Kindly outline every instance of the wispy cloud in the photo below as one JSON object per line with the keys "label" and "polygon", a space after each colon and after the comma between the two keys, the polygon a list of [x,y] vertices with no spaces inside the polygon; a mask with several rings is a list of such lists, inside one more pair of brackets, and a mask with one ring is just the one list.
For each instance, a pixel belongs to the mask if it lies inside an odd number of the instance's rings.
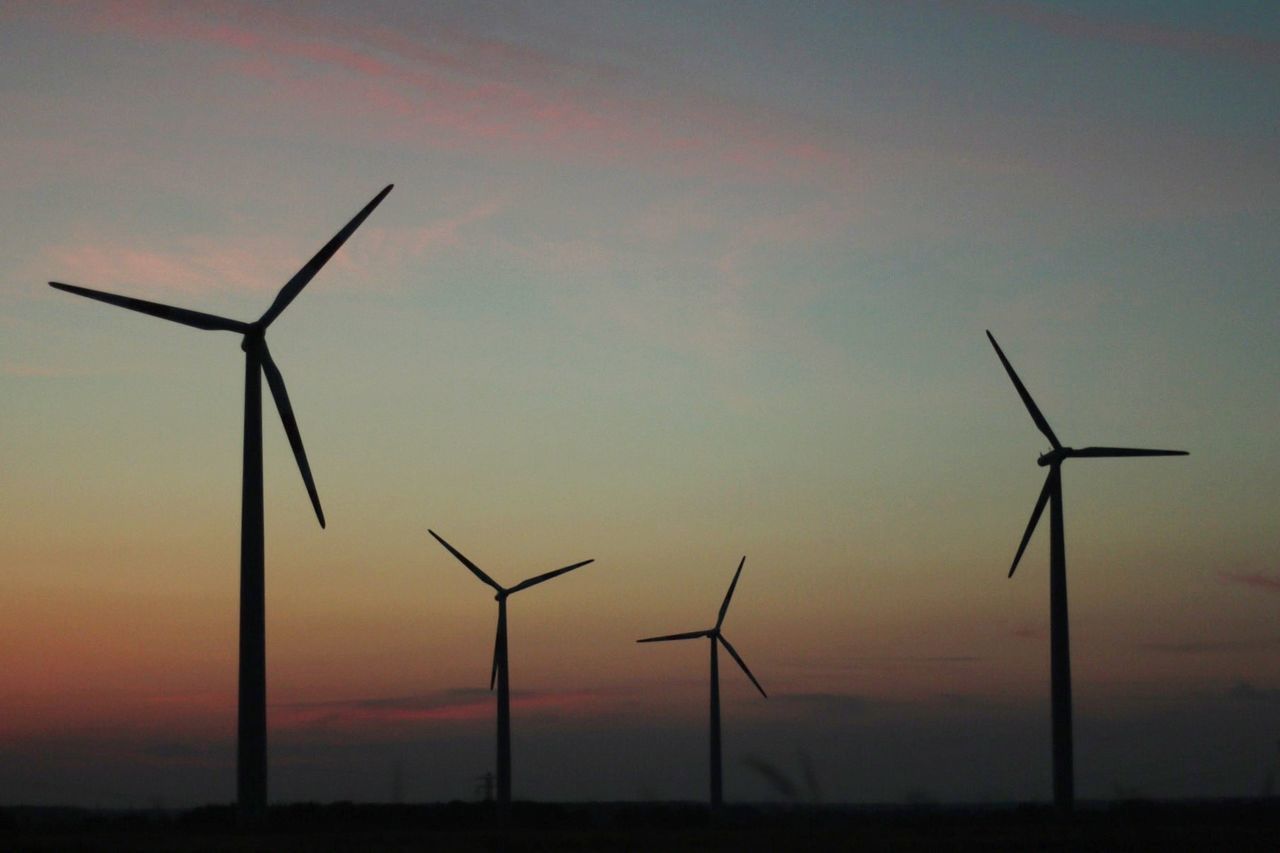
{"label": "wispy cloud", "polygon": [[1040,3],[1020,2],[1013,0],[980,0],[968,2],[963,3],[988,13],[1043,30],[1065,38],[1107,42],[1124,45],[1159,48],[1164,50],[1263,65],[1280,64],[1280,41],[1247,35],[1230,34],[1202,29],[1172,27],[1146,21],[1127,21],[1115,16],[1092,15],[1080,12],[1055,9]]}
{"label": "wispy cloud", "polygon": [[447,251],[464,247],[467,243],[472,227],[489,220],[507,207],[507,202],[497,199],[488,199],[476,202],[462,210],[418,226],[394,228],[371,227],[346,252],[335,257],[334,262],[353,268],[365,268],[377,264],[381,266],[399,267],[409,264],[420,265]]}
{"label": "wispy cloud", "polygon": [[[424,696],[386,697],[285,704],[273,707],[273,723],[287,728],[321,726],[333,724],[388,723],[417,722],[435,720],[465,721],[480,718],[492,712],[492,701],[484,691],[459,690]],[[518,702],[523,697],[513,696],[513,702]]]}
{"label": "wispy cloud", "polygon": [[1221,571],[1217,574],[1221,580],[1228,583],[1236,584],[1273,593],[1280,593],[1280,576],[1266,574],[1259,572],[1237,572]]}
{"label": "wispy cloud", "polygon": [[1138,644],[1140,648],[1152,651],[1174,654],[1220,654],[1272,648],[1280,645],[1280,638],[1267,638],[1267,639],[1223,641],[1159,642]]}
{"label": "wispy cloud", "polygon": [[1042,640],[1047,636],[1043,626],[1023,625],[1010,630],[1009,635],[1016,638],[1026,640]]}
{"label": "wispy cloud", "polygon": [[1274,688],[1261,688],[1248,681],[1239,681],[1226,692],[1229,699],[1251,702],[1267,702],[1280,700],[1280,689]]}
{"label": "wispy cloud", "polygon": [[987,660],[984,656],[970,655],[874,655],[870,656],[850,656],[834,660],[796,660],[788,662],[789,667],[819,673],[845,673],[870,670],[885,671],[933,669],[939,667],[967,666]]}
{"label": "wispy cloud", "polygon": [[[305,248],[300,241],[270,237],[236,236],[223,237],[189,236],[166,247],[146,247],[99,238],[52,245],[43,250],[32,274],[82,285],[144,296],[151,294],[196,294],[226,292],[273,293],[322,245],[324,237],[318,236]],[[504,207],[499,200],[477,202],[462,211],[416,226],[390,228],[371,225],[361,229],[328,264],[327,284],[364,290],[381,286],[379,277],[351,274],[368,269],[397,270],[409,264],[420,266],[441,254],[464,245],[469,227],[488,219]]]}
{"label": "wispy cloud", "polygon": [[220,740],[178,740],[146,742],[135,746],[132,751],[133,757],[141,763],[165,766],[208,767],[233,767],[234,748],[229,742]]}
{"label": "wispy cloud", "polygon": [[61,17],[66,26],[171,45],[197,44],[218,48],[238,58],[229,68],[263,83],[272,98],[313,105],[329,117],[336,102],[348,105],[364,133],[378,133],[388,140],[466,150],[487,146],[527,156],[616,165],[622,163],[687,176],[715,175],[725,179],[838,183],[847,186],[862,170],[848,147],[765,107],[743,105],[713,94],[686,90],[676,94],[619,68],[437,25],[373,26],[314,10],[303,16],[254,4],[226,3],[163,4],[141,0],[86,5]]}
{"label": "wispy cloud", "polygon": [[297,249],[267,238],[242,238],[235,240],[216,240],[204,237],[190,237],[169,248],[149,248],[106,241],[86,241],[48,246],[42,254],[41,267],[51,278],[98,288],[147,293],[175,292],[188,294],[215,291],[275,291],[286,281],[289,273],[282,275],[281,257],[298,257]]}
{"label": "wispy cloud", "polygon": [[[490,719],[494,713],[494,695],[487,690],[457,689],[419,696],[382,697],[275,705],[272,709],[272,725],[288,729],[365,727],[369,726],[414,724],[429,722],[466,722]],[[512,691],[511,708],[534,713],[579,713],[600,707],[608,698],[598,692]]]}
{"label": "wispy cloud", "polygon": [[983,657],[972,655],[926,655],[924,656],[873,656],[859,657],[851,659],[854,664],[862,663],[883,664],[964,664],[982,661]]}
{"label": "wispy cloud", "polygon": [[880,701],[858,694],[826,692],[808,692],[781,694],[772,697],[777,703],[794,707],[808,713],[845,716],[861,714],[882,704]]}
{"label": "wispy cloud", "polygon": [[569,285],[556,296],[563,311],[585,325],[597,326],[603,321],[648,346],[659,346],[680,353],[694,352],[718,366],[713,379],[729,399],[757,396],[736,383],[737,372],[763,351],[787,351],[817,366],[837,357],[826,340],[814,334],[808,323],[810,304],[828,294],[833,282],[814,279],[779,280],[776,270],[781,258],[792,258],[814,249],[835,247],[865,213],[857,197],[819,196],[800,203],[771,196],[749,210],[728,207],[717,195],[696,189],[649,203],[610,233],[597,231],[588,238],[534,243],[512,248],[528,264],[556,273],[570,271],[595,277],[589,284]]}

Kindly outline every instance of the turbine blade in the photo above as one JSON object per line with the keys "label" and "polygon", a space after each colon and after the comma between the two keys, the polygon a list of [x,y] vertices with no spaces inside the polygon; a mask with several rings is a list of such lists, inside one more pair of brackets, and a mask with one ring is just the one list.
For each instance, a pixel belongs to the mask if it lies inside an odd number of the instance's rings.
{"label": "turbine blade", "polygon": [[512,593],[525,589],[594,562],[593,558],[533,577],[521,582],[513,587],[509,592]]}
{"label": "turbine blade", "polygon": [[1187,451],[1151,449],[1120,448],[1114,447],[1087,447],[1074,450],[1068,455],[1072,456],[1101,458],[1120,457],[1173,456],[1189,455]]}
{"label": "turbine blade", "polygon": [[998,356],[1037,427],[1048,439],[1056,450],[1062,446],[1027,390],[1021,381],[991,333],[987,331],[986,333]]}
{"label": "turbine blade", "polygon": [[712,631],[706,630],[697,631],[650,637],[637,640],[636,643],[644,643],[668,641],[691,639],[712,636]]}
{"label": "turbine blade", "polygon": [[67,292],[196,328],[207,330],[224,330],[245,333],[250,329],[250,325],[240,321],[139,299],[57,282],[48,282],[51,287]]}
{"label": "turbine blade", "polygon": [[270,325],[298,295],[318,272],[332,257],[392,189],[394,185],[388,185],[370,202],[285,284],[268,310],[263,314],[258,323],[264,328]]}
{"label": "turbine blade", "polygon": [[429,529],[429,533],[452,554],[469,569],[481,580],[496,590],[502,592],[503,588],[466,557],[458,551],[441,537],[432,530]]}
{"label": "turbine blade", "polygon": [[716,636],[730,654],[739,665],[747,676],[760,692],[764,698],[768,698],[766,693],[758,681],[751,672],[740,655],[723,635],[717,634]]}
{"label": "turbine blade", "polygon": [[716,629],[720,628],[725,618],[729,604],[745,562],[745,554],[741,560],[725,597],[720,608],[716,625]]}
{"label": "turbine blade", "polygon": [[494,651],[491,672],[490,691],[494,689],[499,666],[500,649],[505,627],[505,610],[501,609],[499,615],[498,625],[496,629]]}
{"label": "turbine blade", "polygon": [[261,344],[261,364],[282,422],[283,426],[320,525],[323,529],[326,524],[318,493],[314,482],[296,420],[288,396],[283,378],[270,353],[264,340]]}
{"label": "turbine blade", "polygon": [[1020,559],[1024,552],[1050,496],[1052,479],[1055,473],[1051,470],[1047,477],[1021,541],[1009,572],[1008,577],[1012,577]]}

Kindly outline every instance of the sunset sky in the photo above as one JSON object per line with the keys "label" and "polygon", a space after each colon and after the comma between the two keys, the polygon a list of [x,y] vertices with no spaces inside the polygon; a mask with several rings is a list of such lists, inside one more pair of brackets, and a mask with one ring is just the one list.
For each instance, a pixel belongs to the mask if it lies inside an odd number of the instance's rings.
{"label": "sunset sky", "polygon": [[187,805],[233,799],[243,363],[237,336],[182,327],[48,289],[53,279],[252,321],[301,264],[388,182],[397,187],[270,331],[272,351],[285,377],[329,524],[319,529],[270,400],[264,406],[271,798],[388,800],[398,773],[406,800],[468,798],[493,760],[493,699],[487,688],[496,610],[492,594],[426,534],[431,526],[503,584],[590,557],[595,564],[510,599],[514,796],[541,799],[702,799],[706,790],[706,643],[636,646],[637,637],[710,627],[739,558],[748,557],[724,631],[771,695],[766,701],[723,659],[726,799],[778,799],[753,760],[800,780],[807,755],[827,801],[1048,799],[1050,792],[1047,524],[1012,579],[1004,577],[1045,474],[1034,462],[1046,448],[986,340],[990,328],[1065,444],[1185,448],[1188,458],[1074,461],[1064,471],[1079,796],[1254,796],[1280,757],[1280,286],[1280,5],[1258,2],[685,2],[5,2],[0,18],[0,804]]}

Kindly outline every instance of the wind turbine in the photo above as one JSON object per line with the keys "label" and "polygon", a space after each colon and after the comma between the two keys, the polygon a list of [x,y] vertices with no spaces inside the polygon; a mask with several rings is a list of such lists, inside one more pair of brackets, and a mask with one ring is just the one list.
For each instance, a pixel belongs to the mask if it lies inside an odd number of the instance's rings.
{"label": "wind turbine", "polygon": [[507,620],[506,615],[507,599],[510,595],[591,563],[595,560],[589,559],[529,578],[509,588],[501,586],[475,564],[432,530],[428,530],[432,536],[479,579],[494,589],[499,609],[491,674],[490,691],[497,685],[497,799],[500,815],[505,819],[509,812],[511,796],[510,703],[508,667]]}
{"label": "wind turbine", "polygon": [[265,815],[267,795],[265,624],[261,375],[265,375],[320,526],[325,527],[325,519],[281,373],[270,354],[264,337],[268,328],[393,188],[389,184],[284,285],[271,305],[259,319],[251,323],[57,282],[48,282],[54,288],[199,329],[229,331],[242,334],[241,348],[246,354],[241,547],[237,777],[237,803],[242,820],[257,821]]}
{"label": "wind turbine", "polygon": [[638,643],[662,642],[707,637],[710,641],[710,801],[712,809],[719,809],[722,804],[721,728],[720,717],[718,645],[722,644],[762,695],[767,699],[767,694],[729,641],[724,636],[721,629],[732,596],[745,562],[745,556],[743,556],[720,608],[715,626],[709,629],[640,639]]}
{"label": "wind turbine", "polygon": [[1073,742],[1065,550],[1061,480],[1061,465],[1066,459],[1187,455],[1186,451],[1105,447],[1070,448],[1061,444],[991,333],[987,331],[987,336],[1036,426],[1049,441],[1053,449],[1038,458],[1038,465],[1050,469],[1010,568],[1009,577],[1013,575],[1046,505],[1050,504],[1050,640],[1054,803],[1061,811],[1071,812],[1074,802]]}

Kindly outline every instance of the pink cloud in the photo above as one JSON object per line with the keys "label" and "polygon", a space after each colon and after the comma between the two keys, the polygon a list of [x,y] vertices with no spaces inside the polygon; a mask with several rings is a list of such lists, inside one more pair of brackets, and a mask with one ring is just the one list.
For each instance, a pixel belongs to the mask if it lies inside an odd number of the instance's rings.
{"label": "pink cloud", "polygon": [[68,16],[68,23],[104,35],[138,38],[167,45],[208,45],[242,55],[232,67],[268,85],[265,95],[277,103],[308,104],[317,116],[333,116],[334,104],[343,103],[345,112],[372,120],[358,129],[394,140],[462,149],[494,145],[516,155],[630,164],[687,175],[713,175],[751,180],[816,181],[846,185],[858,177],[859,167],[845,145],[824,141],[819,133],[797,127],[793,119],[762,108],[740,107],[712,95],[632,94],[638,87],[618,87],[619,69],[555,57],[502,41],[476,38],[450,29],[406,33],[319,14],[297,16],[249,4],[159,4],[142,0],[122,0],[84,8],[82,15]]}
{"label": "pink cloud", "polygon": [[1280,64],[1280,41],[1241,35],[1234,35],[1195,29],[1170,27],[1146,22],[1127,22],[1116,19],[1054,9],[1042,5],[1012,0],[981,0],[975,5],[983,11],[1041,29],[1066,38],[1103,41],[1135,46],[1154,47],[1170,51],[1225,58],[1237,61],[1266,65]]}
{"label": "pink cloud", "polygon": [[154,707],[177,707],[185,709],[190,713],[203,711],[212,714],[219,714],[234,706],[236,699],[235,693],[215,691],[197,691],[186,693],[152,694],[141,698],[142,705]]}
{"label": "pink cloud", "polygon": [[1280,576],[1269,575],[1258,572],[1235,572],[1219,571],[1218,577],[1225,582],[1241,585],[1269,592],[1280,593]]}
{"label": "pink cloud", "polygon": [[622,225],[614,240],[548,241],[509,248],[529,265],[553,272],[571,270],[592,275],[592,281],[576,287],[571,282],[553,295],[562,311],[584,326],[598,327],[603,321],[648,346],[660,346],[679,353],[693,352],[716,363],[715,378],[725,396],[747,410],[760,404],[753,391],[744,393],[733,368],[744,364],[762,349],[776,348],[803,354],[809,364],[837,363],[843,354],[807,327],[804,314],[809,301],[829,286],[829,281],[777,280],[772,266],[780,255],[840,239],[865,215],[858,198],[840,196],[781,210],[762,210],[728,217],[716,198],[694,191],[673,200],[652,204]]}
{"label": "pink cloud", "polygon": [[50,278],[105,289],[118,289],[143,293],[171,292],[192,293],[223,290],[274,291],[288,278],[281,278],[280,257],[297,256],[295,252],[261,239],[242,240],[237,243],[217,242],[204,238],[189,238],[173,249],[155,250],[106,242],[87,242],[47,247],[43,253],[42,264]]}
{"label": "pink cloud", "polygon": [[284,707],[273,711],[272,724],[284,729],[313,727],[319,725],[358,726],[372,724],[393,724],[435,721],[467,721],[486,718],[492,714],[492,700],[484,697],[475,697],[455,701],[412,699],[359,701],[310,704]]}
{"label": "pink cloud", "polygon": [[[451,249],[459,248],[465,245],[465,232],[472,226],[488,220],[506,208],[506,202],[494,199],[478,202],[458,213],[418,226],[395,228],[371,227],[346,255],[344,263],[359,268],[375,263],[397,266],[412,262],[420,262]],[[338,254],[333,261],[337,262],[345,256]]]}
{"label": "pink cloud", "polygon": [[570,239],[566,240],[548,240],[538,243],[506,244],[501,247],[527,262],[553,274],[569,273],[602,275],[619,264],[619,254],[613,247],[586,239]]}
{"label": "pink cloud", "polygon": [[[299,242],[266,237],[211,238],[201,236],[184,238],[169,247],[149,248],[104,240],[88,240],[45,247],[30,275],[142,296],[218,292],[275,293],[322,243],[321,236],[305,247]],[[457,214],[411,227],[364,226],[327,266],[345,274],[333,277],[333,286],[377,287],[379,276],[352,276],[349,272],[374,269],[389,270],[412,263],[419,264],[441,253],[463,246],[467,229],[498,213],[505,204],[495,200],[479,202]]]}
{"label": "pink cloud", "polygon": [[[482,690],[460,690],[425,696],[292,704],[273,707],[271,713],[271,726],[283,729],[313,728],[318,727],[361,728],[367,726],[410,725],[429,722],[466,722],[492,719],[495,710],[493,693]],[[603,707],[603,698],[599,693],[581,692],[547,692],[513,693],[511,703],[513,710],[534,713],[543,712],[580,713]]]}

